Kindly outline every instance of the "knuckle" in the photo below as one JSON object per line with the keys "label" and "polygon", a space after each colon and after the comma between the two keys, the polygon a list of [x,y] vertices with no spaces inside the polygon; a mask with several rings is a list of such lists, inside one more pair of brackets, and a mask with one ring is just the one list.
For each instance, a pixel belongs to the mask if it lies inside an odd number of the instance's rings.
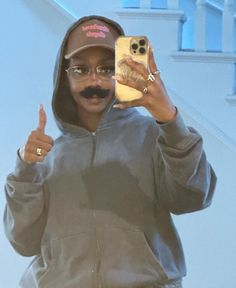
{"label": "knuckle", "polygon": [[45,152],[47,152],[51,150],[51,145],[47,143],[45,143],[42,147]]}
{"label": "knuckle", "polygon": [[50,145],[47,150],[47,152],[51,151],[52,147],[51,145]]}
{"label": "knuckle", "polygon": [[32,132],[31,130],[30,136],[35,136],[37,133],[36,129],[35,131],[34,129]]}
{"label": "knuckle", "polygon": [[37,131],[32,131],[29,136],[28,139],[28,141],[35,141],[33,140],[37,139],[38,136],[37,133],[38,135]]}
{"label": "knuckle", "polygon": [[123,84],[127,85],[129,81],[128,82],[128,78],[124,77],[123,76],[122,83]]}

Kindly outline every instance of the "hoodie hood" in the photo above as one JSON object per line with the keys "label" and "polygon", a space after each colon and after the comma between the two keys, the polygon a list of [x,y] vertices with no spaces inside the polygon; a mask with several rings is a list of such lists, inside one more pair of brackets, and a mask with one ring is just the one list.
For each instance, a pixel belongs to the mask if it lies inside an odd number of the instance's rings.
{"label": "hoodie hood", "polygon": [[[60,130],[64,131],[74,127],[77,123],[77,113],[76,104],[70,92],[69,85],[66,74],[65,70],[68,65],[68,58],[72,57],[76,53],[82,50],[92,46],[100,47],[104,47],[108,49],[112,49],[112,43],[111,38],[109,43],[101,44],[94,38],[95,44],[91,43],[84,43],[84,36],[81,36],[81,39],[76,38],[74,34],[76,30],[82,23],[85,24],[87,23],[91,25],[91,21],[98,23],[103,23],[111,29],[117,36],[124,35],[124,31],[120,25],[114,21],[102,16],[92,15],[90,16],[86,16],[80,19],[70,26],[65,36],[58,53],[55,65],[54,72],[54,88],[52,100],[52,108],[57,125]],[[72,43],[68,43],[68,39],[71,34],[74,42]]]}

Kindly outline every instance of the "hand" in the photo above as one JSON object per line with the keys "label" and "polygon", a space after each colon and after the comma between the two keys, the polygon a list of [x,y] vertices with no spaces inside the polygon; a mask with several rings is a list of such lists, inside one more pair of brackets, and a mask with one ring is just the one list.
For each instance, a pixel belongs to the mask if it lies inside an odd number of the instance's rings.
{"label": "hand", "polygon": [[[119,104],[115,104],[114,107],[122,109],[130,107],[138,106],[142,106],[146,108],[158,122],[167,122],[171,120],[175,117],[176,113],[176,108],[168,95],[166,89],[162,80],[156,64],[154,59],[153,50],[149,48],[149,65],[148,69],[141,63],[135,61],[130,57],[125,57],[126,64],[133,70],[140,74],[147,82],[140,81],[140,82],[122,78],[118,74],[113,78],[121,84],[137,89],[143,93],[143,97],[135,100],[124,102],[120,102]],[[150,73],[154,76],[153,81],[147,80]]]}
{"label": "hand", "polygon": [[45,134],[45,128],[47,120],[45,111],[42,104],[41,106],[40,104],[39,115],[39,123],[37,129],[31,132],[24,147],[20,150],[21,157],[25,162],[30,163],[42,162],[53,146],[53,139],[49,136]]}

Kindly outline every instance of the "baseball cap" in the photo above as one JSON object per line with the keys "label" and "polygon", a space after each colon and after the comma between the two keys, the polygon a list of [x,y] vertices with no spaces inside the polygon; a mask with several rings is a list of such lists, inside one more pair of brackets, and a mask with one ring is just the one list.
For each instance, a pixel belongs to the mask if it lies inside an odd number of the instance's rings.
{"label": "baseball cap", "polygon": [[102,47],[111,50],[115,50],[115,41],[119,35],[123,35],[123,29],[114,21],[104,17],[98,16],[91,16],[85,18],[78,22],[78,24],[71,32],[68,38],[65,53],[65,60],[70,58],[79,52],[91,47]]}

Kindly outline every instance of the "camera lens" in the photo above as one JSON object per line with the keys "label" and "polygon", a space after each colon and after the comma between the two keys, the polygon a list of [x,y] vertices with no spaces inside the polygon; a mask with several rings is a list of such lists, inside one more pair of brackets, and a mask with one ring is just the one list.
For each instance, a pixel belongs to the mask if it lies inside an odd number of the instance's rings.
{"label": "camera lens", "polygon": [[147,43],[146,42],[145,39],[141,39],[139,42],[140,45],[143,46]]}
{"label": "camera lens", "polygon": [[136,43],[133,43],[131,46],[133,50],[137,50],[138,46]]}
{"label": "camera lens", "polygon": [[140,54],[144,54],[146,51],[146,49],[142,47],[139,49]]}

